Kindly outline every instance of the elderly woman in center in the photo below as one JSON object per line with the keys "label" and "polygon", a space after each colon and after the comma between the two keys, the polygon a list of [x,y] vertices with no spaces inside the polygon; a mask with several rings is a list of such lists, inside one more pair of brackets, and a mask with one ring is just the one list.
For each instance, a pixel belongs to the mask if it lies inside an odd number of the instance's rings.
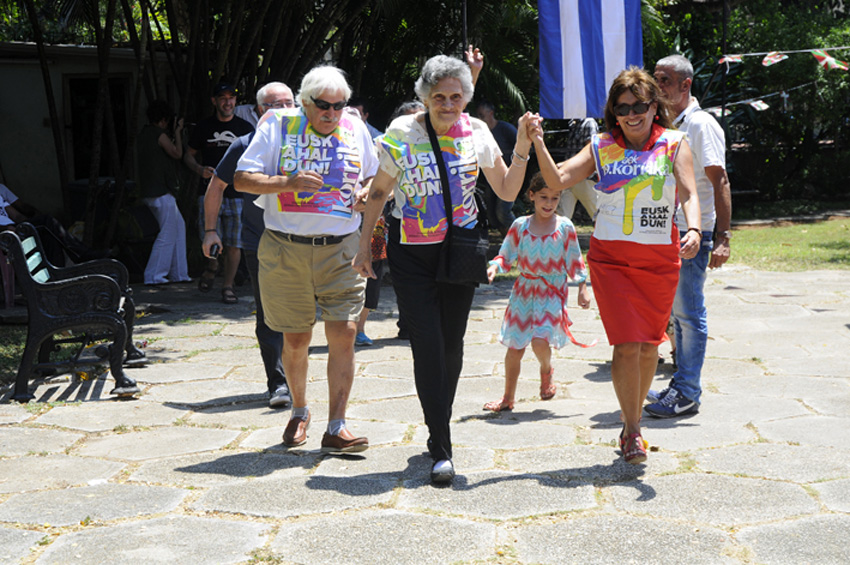
{"label": "elderly woman in center", "polygon": [[[463,342],[475,287],[436,281],[438,259],[446,236],[447,222],[439,171],[426,128],[426,119],[430,120],[437,137],[449,177],[453,225],[469,227],[476,225],[479,212],[474,199],[475,181],[479,172],[483,173],[498,196],[507,202],[515,199],[523,182],[531,141],[527,135],[518,136],[510,167],[504,163],[499,147],[486,124],[463,112],[474,91],[471,71],[461,60],[442,55],[427,60],[415,85],[415,92],[425,106],[425,111],[399,117],[390,124],[379,147],[380,169],[373,180],[365,211],[359,251],[351,265],[363,276],[374,276],[371,267],[370,238],[373,227],[390,192],[394,191],[396,205],[389,221],[388,259],[400,314],[408,326],[414,362],[415,384],[429,434],[428,449],[433,460],[431,479],[434,483],[449,483],[454,476],[450,427],[453,402],[463,362]],[[528,114],[521,119],[522,130],[527,131],[523,121],[531,118]]]}
{"label": "elderly woman in center", "polygon": [[[640,422],[643,403],[657,368],[657,347],[664,337],[676,290],[681,259],[695,257],[701,242],[700,208],[694,181],[692,156],[684,134],[672,128],[666,100],[654,79],[642,69],[631,67],[617,75],[610,89],[604,112],[608,132],[596,135],[577,155],[560,165],[555,164],[544,142],[539,117],[528,120],[528,133],[533,139],[543,177],[551,188],[566,189],[597,172],[598,211],[587,257],[594,292],[609,343],[613,346],[612,381],[620,405],[623,428],[618,441],[626,463],[638,464],[645,461],[647,444],[641,434]],[[677,226],[675,220],[677,206],[680,202],[687,226]]]}

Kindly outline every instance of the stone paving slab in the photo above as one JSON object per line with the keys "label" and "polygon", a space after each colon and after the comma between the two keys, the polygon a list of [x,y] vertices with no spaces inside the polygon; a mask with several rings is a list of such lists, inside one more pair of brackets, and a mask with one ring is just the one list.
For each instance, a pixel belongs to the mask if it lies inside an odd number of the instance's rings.
{"label": "stone paving slab", "polygon": [[837,512],[850,513],[850,479],[841,479],[843,480],[830,481],[822,483],[811,485],[819,494],[826,507]]}
{"label": "stone paving slab", "polygon": [[44,428],[28,426],[24,427],[0,427],[0,454],[7,456],[54,453],[62,452],[84,437],[83,434]]}
{"label": "stone paving slab", "polygon": [[597,507],[597,503],[593,487],[585,482],[558,479],[544,475],[516,474],[504,471],[486,471],[471,473],[462,472],[455,477],[450,488],[434,488],[427,484],[427,479],[418,478],[406,482],[398,500],[399,507],[413,509],[428,509],[449,514],[497,520],[514,519],[558,512],[566,512]]}
{"label": "stone paving slab", "polygon": [[[392,496],[397,481],[382,479],[361,478],[357,476],[337,477],[316,475],[307,477],[266,478],[248,481],[233,485],[219,485],[211,488],[192,504],[192,509],[209,512],[232,512],[262,517],[286,518],[327,513],[336,513],[350,509],[371,507],[388,502]],[[298,492],[299,496],[292,496],[292,492]]]}
{"label": "stone paving slab", "polygon": [[197,488],[207,487],[233,483],[245,479],[254,478],[305,475],[318,464],[319,454],[296,454],[253,452],[235,452],[228,450],[174,457],[144,462],[130,475],[129,480],[136,482]]}
{"label": "stone paving slab", "polygon": [[31,417],[31,415],[22,405],[4,404],[0,404],[0,425],[5,424],[15,424],[23,422]]}
{"label": "stone paving slab", "polygon": [[90,457],[99,457],[135,461],[213,450],[218,449],[238,438],[239,432],[229,430],[209,429],[186,427],[170,427],[145,431],[108,435],[91,439],[79,449],[78,454]]}
{"label": "stone paving slab", "polygon": [[141,563],[176,563],[194,565],[244,563],[249,557],[250,552],[266,544],[267,524],[186,516],[173,516],[100,528],[93,528],[65,535],[54,541],[37,561],[38,565],[79,561],[84,555],[86,561],[92,563],[108,563],[116,565],[137,565]]}
{"label": "stone paving slab", "polygon": [[850,547],[846,533],[850,530],[850,515],[824,515],[804,518],[796,521],[762,525],[743,529],[737,534],[738,541],[749,546],[754,561],[774,565],[796,565],[802,563],[850,563]]}
{"label": "stone paving slab", "polygon": [[195,360],[191,362],[153,363],[134,369],[127,374],[139,383],[154,384],[164,384],[189,381],[195,381],[222,378],[229,372],[229,368],[218,365],[201,363]]}
{"label": "stone paving slab", "polygon": [[[543,523],[513,530],[508,541],[516,548],[520,562],[545,564],[632,563],[666,565],[672,562],[708,565],[741,563],[725,553],[734,552],[732,540],[720,529],[702,527],[697,528],[674,521],[663,521],[630,516],[599,515],[584,519],[580,518]],[[670,558],[671,542],[675,548],[675,558]]]}
{"label": "stone paving slab", "polygon": [[596,485],[604,485],[619,482],[625,482],[675,472],[680,464],[675,455],[668,453],[652,453],[646,464],[637,466],[625,463],[622,459],[618,448],[589,445],[575,445],[563,448],[529,449],[513,451],[505,454],[503,458],[504,464],[509,470],[534,474],[543,474],[565,479],[572,479],[592,482]]}
{"label": "stone paving slab", "polygon": [[799,483],[808,483],[850,477],[850,450],[824,447],[766,443],[757,443],[702,450],[693,455],[699,467],[708,472],[756,478],[793,481]]}
{"label": "stone paving slab", "polygon": [[616,507],[631,513],[655,516],[672,520],[683,520],[723,527],[739,526],[746,524],[813,514],[819,511],[819,505],[804,489],[797,485],[779,482],[711,475],[685,474],[648,478],[640,482],[613,485],[609,487]]}
{"label": "stone paving slab", "polygon": [[65,428],[90,432],[106,431],[121,428],[147,427],[168,425],[187,414],[187,410],[148,402],[89,402],[55,407],[45,414],[40,416],[34,422],[38,424],[59,426]]}
{"label": "stone paving slab", "polygon": [[[285,524],[271,545],[271,549],[285,560],[302,563],[338,563],[370,565],[378,562],[399,565],[437,565],[492,557],[495,534],[495,525],[442,517],[393,511],[385,512],[366,511],[355,515],[338,515],[307,520],[294,524]],[[339,543],[317,544],[315,539],[357,540],[357,543]]]}
{"label": "stone paving slab", "polygon": [[843,449],[850,445],[850,429],[847,418],[820,416],[806,416],[784,420],[763,423],[758,426],[760,435],[769,440],[779,442],[792,442],[796,444],[831,447]]}
{"label": "stone paving slab", "polygon": [[39,540],[43,539],[44,535],[40,532],[16,528],[8,528],[0,526],[0,563],[19,563],[31,553],[31,547],[36,546]]}
{"label": "stone paving slab", "polygon": [[102,482],[114,476],[126,466],[121,463],[92,458],[74,457],[62,454],[61,455],[29,456],[16,458],[0,459],[0,493],[8,493],[23,492],[46,489],[59,489]]}
{"label": "stone paving slab", "polygon": [[[371,448],[363,454],[363,458],[354,460],[343,457],[325,457],[315,471],[316,475],[341,477],[355,475],[364,478],[374,478],[392,480],[407,480],[427,476],[430,471],[432,461],[425,445],[406,445],[397,447]],[[458,467],[470,472],[488,470],[494,467],[495,455],[493,450],[477,447],[473,448],[453,447],[453,460]]]}
{"label": "stone paving slab", "polygon": [[106,521],[173,511],[188,493],[184,491],[172,488],[115,484],[96,484],[98,485],[66,489],[56,492],[42,492],[17,494],[0,504],[0,521],[37,525],[66,526],[77,524],[84,524],[88,521]]}

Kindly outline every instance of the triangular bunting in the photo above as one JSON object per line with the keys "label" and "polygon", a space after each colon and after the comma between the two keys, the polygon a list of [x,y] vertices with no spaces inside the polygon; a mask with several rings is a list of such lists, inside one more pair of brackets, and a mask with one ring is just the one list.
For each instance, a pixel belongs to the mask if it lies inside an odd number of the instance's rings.
{"label": "triangular bunting", "polygon": [[717,64],[728,63],[737,63],[742,62],[744,56],[740,55],[723,55]]}
{"label": "triangular bunting", "polygon": [[838,69],[847,71],[850,67],[850,64],[836,59],[827,54],[824,50],[813,50],[812,54],[823,68],[827,70],[832,69]]}
{"label": "triangular bunting", "polygon": [[784,60],[788,58],[786,54],[774,51],[767,54],[762,61],[763,66],[770,66],[774,64]]}
{"label": "triangular bunting", "polygon": [[758,111],[763,111],[768,109],[769,107],[770,106],[763,101],[761,100],[756,100],[751,102],[750,101],[749,105]]}
{"label": "triangular bunting", "polygon": [[[721,108],[719,107],[714,107],[706,109],[706,111],[717,117],[721,117]],[[728,116],[732,113],[730,109],[726,108],[724,112],[723,110],[723,115]]]}

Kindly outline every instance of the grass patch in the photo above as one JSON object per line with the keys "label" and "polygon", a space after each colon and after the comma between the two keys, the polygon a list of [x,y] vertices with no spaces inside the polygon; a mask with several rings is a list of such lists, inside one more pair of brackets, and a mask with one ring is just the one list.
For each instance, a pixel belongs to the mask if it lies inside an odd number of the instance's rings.
{"label": "grass patch", "polygon": [[787,225],[743,228],[735,230],[731,245],[732,251],[729,264],[748,266],[758,270],[795,272],[822,269],[850,269],[850,218],[810,223],[800,223]]}

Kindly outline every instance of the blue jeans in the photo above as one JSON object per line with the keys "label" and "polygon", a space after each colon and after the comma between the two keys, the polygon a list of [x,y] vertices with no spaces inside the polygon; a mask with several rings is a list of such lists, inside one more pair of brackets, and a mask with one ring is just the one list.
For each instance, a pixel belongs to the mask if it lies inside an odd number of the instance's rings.
{"label": "blue jeans", "polygon": [[676,346],[676,360],[678,368],[673,377],[672,385],[682,396],[699,403],[702,391],[700,380],[705,356],[708,333],[704,291],[707,269],[713,245],[711,232],[703,232],[700,250],[694,258],[682,260],[678,284],[673,306],[674,327]]}

